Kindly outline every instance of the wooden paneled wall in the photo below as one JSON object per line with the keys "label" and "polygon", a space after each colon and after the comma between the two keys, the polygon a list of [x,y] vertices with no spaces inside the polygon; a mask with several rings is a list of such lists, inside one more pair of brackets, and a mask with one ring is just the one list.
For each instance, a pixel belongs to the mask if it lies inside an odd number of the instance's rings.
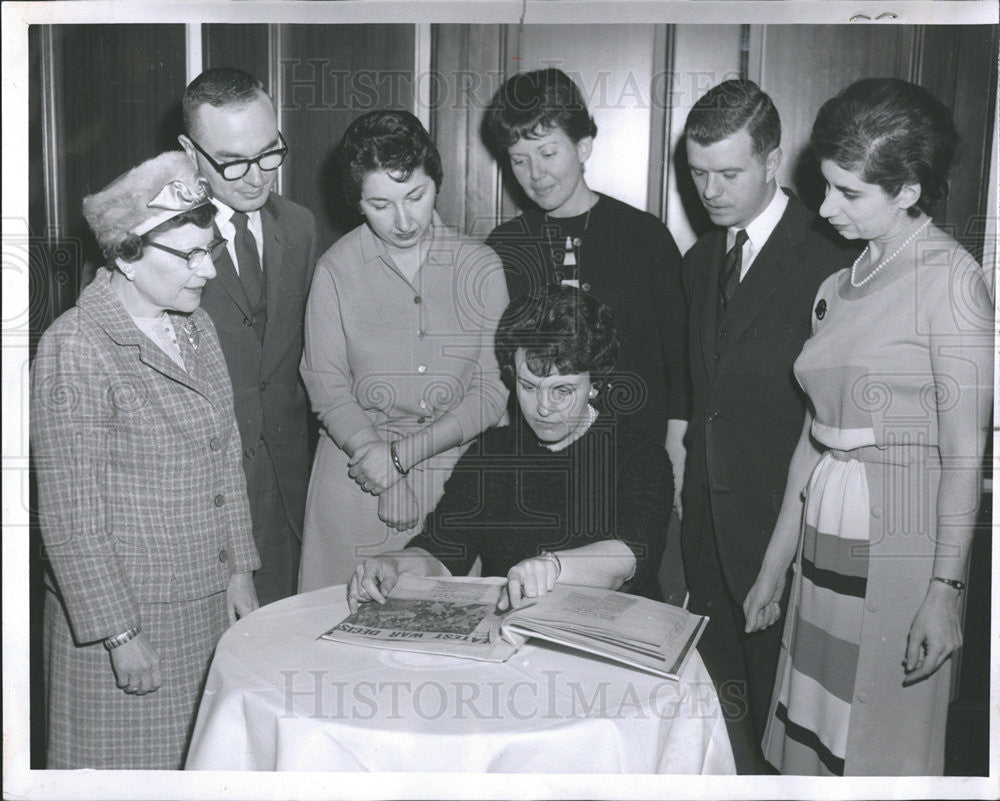
{"label": "wooden paneled wall", "polygon": [[711,87],[723,81],[739,76],[744,32],[742,25],[680,25],[674,26],[671,69],[672,81],[668,103],[667,136],[662,139],[662,160],[665,166],[663,181],[665,188],[665,213],[660,216],[667,224],[681,251],[685,252],[711,224],[698,198],[687,168],[683,144],[683,129],[688,110]]}
{"label": "wooden paneled wall", "polygon": [[[679,138],[689,106],[711,86],[744,70],[773,96],[782,117],[784,162],[779,178],[816,207],[823,187],[805,151],[812,120],[820,104],[856,77],[889,74],[923,83],[953,109],[964,143],[948,203],[939,214],[975,253],[981,252],[986,215],[996,77],[996,27],[656,25],[433,25],[426,46],[416,26],[397,24],[323,25],[212,24],[200,27],[203,65],[237,65],[260,77],[278,102],[280,125],[292,151],[279,176],[282,192],[315,211],[323,249],[360,221],[355,210],[344,204],[334,166],[334,147],[352,118],[374,108],[406,108],[427,119],[444,158],[445,180],[437,207],[445,220],[479,237],[519,210],[517,188],[488,153],[481,136],[482,109],[511,72],[554,64],[578,78],[600,129],[587,170],[590,186],[650,211],[666,221],[684,251],[707,225],[678,151]],[[81,199],[138,161],[175,146],[181,125],[179,102],[186,80],[186,29],[179,25],[36,26],[29,32],[32,64],[30,227],[36,243],[32,261],[33,328],[37,334],[76,298],[83,264],[100,260],[80,212]],[[419,73],[417,59],[426,57],[431,73]]]}
{"label": "wooden paneled wall", "polygon": [[179,91],[184,89],[185,67],[184,25],[114,25],[32,26],[28,33],[33,72],[39,81],[29,87],[29,111],[32,115],[29,136],[30,177],[29,224],[31,235],[30,323],[33,342],[45,327],[76,300],[84,265],[100,261],[100,255],[82,215],[82,199],[130,167],[176,144],[180,121]]}
{"label": "wooden paneled wall", "polygon": [[436,207],[444,220],[475,236],[484,238],[496,224],[502,191],[500,175],[481,138],[482,110],[498,89],[506,75],[507,28],[491,25],[441,24],[432,26],[432,70],[438,76],[431,97],[430,131],[439,147],[444,163],[444,180]]}
{"label": "wooden paneled wall", "polygon": [[783,160],[778,176],[779,182],[794,189],[810,207],[817,208],[823,198],[823,179],[809,154],[808,145],[812,124],[821,105],[851,83],[863,77],[893,77],[912,80],[918,55],[916,44],[918,28],[903,26],[847,28],[835,26],[770,25],[752,31],[753,53],[748,74],[772,97],[781,117]]}
{"label": "wooden paneled wall", "polygon": [[280,188],[284,195],[312,209],[317,217],[318,245],[321,251],[361,221],[355,209],[348,208],[340,191],[335,162],[335,146],[352,120],[366,111],[381,108],[413,110],[414,100],[414,42],[412,25],[231,25],[217,24],[203,26],[203,47],[205,67],[228,65],[243,68],[263,81],[277,104],[281,129],[291,152],[281,169]]}
{"label": "wooden paneled wall", "polygon": [[[484,105],[511,71],[553,64],[581,77],[600,129],[588,175],[593,187],[651,211],[666,222],[684,251],[708,225],[677,152],[687,109],[711,86],[744,70],[772,94],[783,118],[785,162],[780,178],[816,206],[822,189],[803,154],[813,118],[821,103],[856,77],[888,74],[914,80],[929,88],[952,109],[962,138],[961,160],[954,171],[950,198],[938,216],[978,256],[986,233],[997,229],[987,210],[996,197],[993,128],[997,82],[997,27],[657,25],[551,26],[433,25],[426,54],[420,27],[392,24],[334,25],[214,24],[199,30],[203,66],[234,65],[258,75],[278,102],[281,127],[292,152],[279,177],[282,192],[315,211],[324,249],[360,220],[344,203],[333,167],[333,148],[352,118],[375,107],[407,108],[428,120],[443,156],[445,177],[437,208],[445,220],[481,237],[517,210],[517,197],[482,142],[480,127]],[[188,31],[183,24],[137,25],[33,26],[29,32],[29,277],[31,342],[76,300],[84,273],[101,258],[81,215],[81,199],[142,160],[175,146],[181,123],[179,104],[187,79]],[[984,635],[966,645],[965,696],[985,705],[989,641]],[[988,547],[974,559],[970,588],[988,585]],[[969,621],[973,631],[986,632],[989,610],[972,605]],[[415,84],[426,79],[430,108],[416,108]],[[33,760],[43,753],[44,737],[36,725],[32,740]],[[42,722],[41,693],[33,687],[32,720]],[[37,635],[32,640],[33,675],[41,675]],[[33,587],[40,590],[39,563],[33,559]],[[417,63],[430,64],[431,75],[421,75]],[[38,621],[38,597],[32,597],[33,620]],[[990,540],[977,537],[980,552]]]}
{"label": "wooden paneled wall", "polygon": [[282,190],[291,198],[313,209],[317,219],[317,242],[321,253],[342,235],[362,221],[356,209],[347,207],[336,172],[334,148],[351,121],[365,112],[377,109],[414,110],[414,38],[413,25],[282,25],[278,59],[280,83],[276,94],[281,122],[291,153],[282,174]]}
{"label": "wooden paneled wall", "polygon": [[951,174],[950,189],[942,220],[953,227],[953,234],[978,258],[982,261],[985,241],[995,234],[997,221],[987,215],[990,193],[996,202],[995,164],[991,181],[991,154],[994,150],[998,59],[998,28],[994,26],[954,26],[934,29],[932,35],[923,35],[919,65],[913,80],[926,87],[953,110],[960,137],[958,157]]}

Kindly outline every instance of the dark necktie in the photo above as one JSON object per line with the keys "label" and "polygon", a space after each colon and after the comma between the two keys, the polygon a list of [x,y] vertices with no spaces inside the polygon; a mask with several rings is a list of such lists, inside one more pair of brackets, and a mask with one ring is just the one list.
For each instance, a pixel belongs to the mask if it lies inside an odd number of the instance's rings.
{"label": "dark necktie", "polygon": [[732,248],[727,252],[723,269],[722,278],[720,282],[720,301],[723,309],[727,308],[733,297],[740,283],[740,276],[742,265],[742,254],[743,246],[749,238],[745,229],[739,229],[736,233],[735,242]]}
{"label": "dark necktie", "polygon": [[262,273],[258,249],[253,235],[248,228],[248,218],[246,213],[235,211],[231,218],[235,227],[235,246],[240,280],[251,306],[255,306],[261,300],[262,286]]}

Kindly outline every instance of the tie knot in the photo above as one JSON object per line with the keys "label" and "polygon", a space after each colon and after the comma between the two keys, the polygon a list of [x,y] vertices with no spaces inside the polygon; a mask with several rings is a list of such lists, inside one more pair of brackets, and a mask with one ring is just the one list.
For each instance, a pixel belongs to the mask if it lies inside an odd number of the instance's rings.
{"label": "tie knot", "polygon": [[742,248],[749,238],[746,229],[738,229],[736,232],[734,246]]}
{"label": "tie knot", "polygon": [[238,211],[234,211],[231,219],[237,231],[243,231],[248,230],[248,215],[244,212]]}

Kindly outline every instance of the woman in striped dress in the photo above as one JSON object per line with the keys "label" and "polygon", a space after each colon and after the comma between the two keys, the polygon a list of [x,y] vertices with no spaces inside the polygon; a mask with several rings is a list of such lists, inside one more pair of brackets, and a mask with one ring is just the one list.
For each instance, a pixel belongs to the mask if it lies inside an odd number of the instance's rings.
{"label": "woman in striped dress", "polygon": [[828,190],[820,212],[846,239],[867,239],[868,245],[852,266],[829,277],[817,292],[812,334],[795,364],[795,374],[812,405],[790,467],[783,505],[759,576],[744,602],[748,632],[775,624],[788,565],[795,559],[794,581],[768,727],[763,742],[766,757],[783,773],[826,775],[940,775],[943,771],[945,726],[950,682],[950,654],[961,645],[961,596],[977,507],[992,388],[992,305],[981,268],[957,242],[932,223],[928,209],[945,194],[947,173],[957,140],[949,112],[924,89],[896,79],[867,79],[853,84],[822,107],[811,134]]}

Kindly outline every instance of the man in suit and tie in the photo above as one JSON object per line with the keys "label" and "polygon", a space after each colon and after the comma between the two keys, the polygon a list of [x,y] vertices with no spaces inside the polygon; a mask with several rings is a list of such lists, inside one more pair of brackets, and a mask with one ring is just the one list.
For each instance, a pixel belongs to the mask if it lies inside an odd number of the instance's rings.
{"label": "man in suit and tie", "polygon": [[309,210],[271,191],[288,148],[278,128],[274,104],[258,80],[240,70],[223,67],[205,71],[187,86],[182,102],[185,132],[178,140],[210,187],[219,233],[229,241],[227,251],[216,262],[217,277],[205,286],[201,304],[216,326],[234,389],[235,410],[242,443],[255,540],[263,564],[253,578],[261,605],[295,594],[309,468],[308,402],[297,368],[302,354],[304,308],[315,265],[315,219]]}
{"label": "man in suit and tie", "polygon": [[778,660],[781,626],[746,635],[742,604],[757,575],[782,501],[788,465],[803,424],[806,402],[793,377],[792,365],[810,331],[813,298],[823,278],[851,261],[815,215],[775,182],[781,160],[779,116],[771,100],[754,82],[730,80],[713,87],[693,106],[685,123],[685,146],[692,179],[710,219],[718,228],[702,236],[683,257],[683,276],[690,313],[689,339],[693,400],[687,439],[687,463],[683,492],[682,552],[692,611],[712,618],[698,647],[720,693],[739,772],[769,772],[760,748]]}

